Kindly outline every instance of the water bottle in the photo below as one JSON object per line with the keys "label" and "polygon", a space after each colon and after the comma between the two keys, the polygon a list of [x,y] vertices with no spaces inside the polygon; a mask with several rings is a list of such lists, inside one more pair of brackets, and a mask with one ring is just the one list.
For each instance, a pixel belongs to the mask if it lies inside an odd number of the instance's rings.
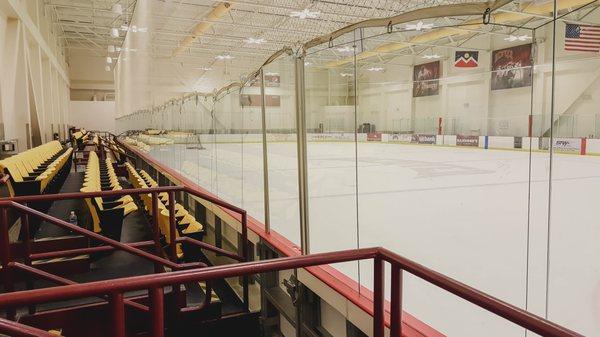
{"label": "water bottle", "polygon": [[69,222],[73,225],[77,226],[78,225],[78,221],[77,217],[75,213],[75,211],[71,211],[69,217]]}

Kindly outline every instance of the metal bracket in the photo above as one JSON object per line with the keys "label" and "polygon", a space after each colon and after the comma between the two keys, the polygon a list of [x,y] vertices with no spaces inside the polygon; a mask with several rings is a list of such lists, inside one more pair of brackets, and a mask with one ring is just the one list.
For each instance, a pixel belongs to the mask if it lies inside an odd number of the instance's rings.
{"label": "metal bracket", "polygon": [[285,279],[284,279],[282,283],[285,287],[287,292],[290,296],[295,307],[297,305],[300,297],[299,296],[299,282],[295,275],[293,274],[292,273],[289,280]]}
{"label": "metal bracket", "polygon": [[486,25],[490,23],[491,17],[491,8],[488,7],[485,11],[483,15],[483,24]]}

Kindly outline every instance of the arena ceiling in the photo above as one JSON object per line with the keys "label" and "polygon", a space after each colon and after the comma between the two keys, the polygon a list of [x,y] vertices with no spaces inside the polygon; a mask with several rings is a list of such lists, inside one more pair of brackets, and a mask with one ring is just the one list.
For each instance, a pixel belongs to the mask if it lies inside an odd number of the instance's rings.
{"label": "arena ceiling", "polygon": [[[475,2],[471,0],[230,0],[228,8],[219,11],[222,1],[202,0],[45,0],[46,10],[51,15],[62,44],[67,52],[81,50],[103,57],[112,56],[116,60],[127,34],[148,34],[149,54],[153,61],[155,80],[182,87],[186,91],[215,88],[254,70],[275,52],[285,46],[293,46],[363,20],[388,17],[421,8]],[[436,27],[457,26],[463,32],[459,34],[443,34],[425,39],[414,38],[421,34],[427,34],[426,30],[395,27],[398,33],[369,40],[367,48],[376,52],[378,45],[398,44],[385,50],[387,54],[418,54],[429,48],[440,46],[455,47],[481,34],[510,36],[521,27],[535,27],[551,21],[553,0],[511,1],[496,12],[509,16],[518,12],[520,16],[497,25],[460,26],[473,21],[480,22],[482,16],[440,17],[421,22]],[[344,65],[347,53],[332,47],[323,61],[330,65]],[[558,0],[561,10],[575,9],[590,2],[590,11],[596,10],[596,2],[589,0]],[[136,10],[143,6],[148,9],[147,22],[135,24]],[[201,33],[189,38],[195,31]],[[118,36],[113,32],[116,27]]]}

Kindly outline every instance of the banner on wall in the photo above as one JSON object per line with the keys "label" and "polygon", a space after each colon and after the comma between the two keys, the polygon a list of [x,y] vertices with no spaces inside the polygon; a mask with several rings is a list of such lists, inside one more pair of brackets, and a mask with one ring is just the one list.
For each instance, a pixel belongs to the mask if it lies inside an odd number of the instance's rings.
{"label": "banner on wall", "polygon": [[438,60],[434,62],[419,65],[415,65],[413,71],[413,97],[419,97],[437,95],[439,94],[440,63]]}
{"label": "banner on wall", "polygon": [[382,133],[380,132],[375,132],[373,133],[368,133],[367,136],[367,141],[382,141]]}
{"label": "banner on wall", "polygon": [[555,138],[553,141],[553,146],[554,150],[558,152],[573,153],[581,153],[581,147],[582,141],[578,138]]}
{"label": "banner on wall", "polygon": [[527,44],[509,48],[493,51],[492,56],[492,69],[491,90],[497,90],[524,87],[532,85],[532,44]]}
{"label": "banner on wall", "polygon": [[[265,83],[265,87],[280,87],[280,75],[273,73],[267,73],[264,75]],[[255,87],[260,87],[260,82],[258,77],[250,81],[250,86]]]}
{"label": "banner on wall", "polygon": [[412,143],[425,144],[436,144],[436,135],[422,134],[413,134],[412,137],[411,141]]}
{"label": "banner on wall", "polygon": [[460,68],[473,68],[478,67],[478,51],[456,51],[455,54],[455,61],[454,66]]}
{"label": "banner on wall", "polygon": [[456,138],[456,145],[459,146],[467,146],[478,147],[479,145],[479,136],[463,135],[457,135]]}

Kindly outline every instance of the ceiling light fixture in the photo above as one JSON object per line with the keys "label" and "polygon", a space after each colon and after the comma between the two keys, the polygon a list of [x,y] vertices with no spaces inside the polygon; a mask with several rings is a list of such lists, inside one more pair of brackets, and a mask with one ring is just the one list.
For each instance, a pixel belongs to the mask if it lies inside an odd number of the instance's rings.
{"label": "ceiling light fixture", "polygon": [[234,57],[228,54],[224,54],[220,55],[217,55],[215,58],[219,60],[230,60],[234,58]]}
{"label": "ceiling light fixture", "polygon": [[423,55],[422,58],[427,59],[437,59],[441,58],[441,56],[437,54],[425,54],[427,55]]}
{"label": "ceiling light fixture", "polygon": [[267,72],[266,71],[265,76],[278,76],[279,74],[275,72]]}
{"label": "ceiling light fixture", "polygon": [[245,43],[250,44],[261,44],[266,42],[266,40],[262,38],[254,38],[250,37],[246,39],[245,38]]}
{"label": "ceiling light fixture", "polygon": [[114,53],[115,51],[115,46],[113,45],[109,45],[107,48],[108,53]]}
{"label": "ceiling light fixture", "polygon": [[383,71],[385,69],[382,67],[371,67],[367,69],[368,71],[377,72]]}
{"label": "ceiling light fixture", "polygon": [[511,35],[503,39],[506,41],[512,42],[517,41],[525,41],[530,39],[533,37],[526,35]]}
{"label": "ceiling light fixture", "polygon": [[355,75],[351,73],[350,73],[341,73],[339,74],[343,77],[351,77]]}
{"label": "ceiling light fixture", "polygon": [[341,47],[336,49],[338,52],[347,53],[352,53],[354,50],[354,48],[349,46],[343,46],[345,47]]}
{"label": "ceiling light fixture", "polygon": [[405,28],[408,30],[412,30],[419,31],[426,29],[432,29],[434,26],[434,24],[426,24],[421,21],[417,22],[419,23],[413,24],[406,24]]}
{"label": "ceiling light fixture", "polygon": [[116,28],[111,28],[111,36],[114,38],[118,38],[119,36],[119,30]]}
{"label": "ceiling light fixture", "polygon": [[196,68],[196,69],[204,71],[210,71],[213,69],[210,67],[200,67]]}
{"label": "ceiling light fixture", "polygon": [[305,66],[309,66],[313,63],[306,61],[305,61],[304,64]]}
{"label": "ceiling light fixture", "polygon": [[105,71],[108,72],[110,72],[111,71],[111,67],[108,65],[105,66]]}
{"label": "ceiling light fixture", "polygon": [[300,19],[315,18],[321,13],[317,11],[310,11],[309,9],[305,9],[301,11],[293,11],[290,13],[290,17],[296,17]]}

